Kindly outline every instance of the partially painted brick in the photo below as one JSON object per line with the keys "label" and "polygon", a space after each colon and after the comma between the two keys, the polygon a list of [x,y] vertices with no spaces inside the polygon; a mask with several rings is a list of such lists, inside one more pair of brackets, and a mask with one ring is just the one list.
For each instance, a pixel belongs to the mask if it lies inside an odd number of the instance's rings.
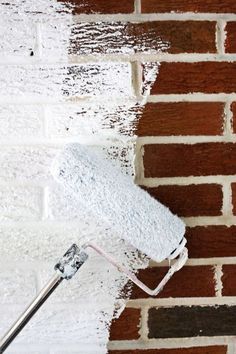
{"label": "partially painted brick", "polygon": [[27,66],[17,65],[5,66],[0,68],[1,83],[0,92],[1,98],[12,96],[18,96],[18,98],[43,100],[48,99],[59,100],[76,97],[128,97],[133,95],[131,72],[131,65],[128,63],[109,63],[105,62],[101,63],[70,65],[25,65]]}

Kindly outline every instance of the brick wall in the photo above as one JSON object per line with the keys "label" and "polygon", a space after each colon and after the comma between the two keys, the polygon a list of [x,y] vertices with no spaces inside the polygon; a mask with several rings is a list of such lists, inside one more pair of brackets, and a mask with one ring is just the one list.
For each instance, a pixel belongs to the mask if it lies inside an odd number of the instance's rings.
{"label": "brick wall", "polygon": [[[119,319],[113,322],[110,337],[109,350],[111,354],[230,354],[236,353],[235,334],[235,321],[236,183],[235,173],[236,89],[236,0],[109,0],[83,0],[49,1],[40,8],[27,7],[28,2],[0,2],[2,13],[0,27],[2,33],[0,67],[1,168],[0,177],[0,237],[2,273],[0,277],[0,328],[3,333],[43,284],[50,273],[55,257],[61,256],[79,228],[88,232],[88,224],[79,225],[76,216],[78,210],[65,204],[61,192],[56,189],[50,177],[49,168],[55,155],[65,144],[97,129],[92,126],[84,127],[87,117],[94,118],[88,108],[95,96],[99,96],[95,113],[101,109],[108,91],[104,88],[112,86],[111,96],[114,101],[125,99],[133,90],[138,100],[142,94],[142,76],[146,63],[159,72],[146,105],[140,114],[136,133],[138,137],[136,145],[136,182],[186,221],[189,258],[187,266],[177,273],[157,298],[150,298],[135,287],[126,308]],[[99,354],[100,348],[92,343],[83,343],[88,328],[98,327],[96,312],[86,292],[82,292],[83,302],[79,302],[80,284],[75,283],[63,287],[36,319],[10,353],[65,354]],[[154,287],[169,267],[165,262],[159,267],[151,262],[149,269],[140,271],[139,278]],[[108,156],[119,154],[122,167],[127,167],[127,152],[130,148],[128,139],[125,145],[109,146]],[[105,264],[97,264],[85,289],[96,281],[96,271],[104,271]],[[122,72],[129,77],[120,87],[120,80],[111,83],[110,76],[115,78]],[[89,318],[84,323],[79,317],[90,303]],[[79,84],[88,76],[94,79],[89,86]],[[83,123],[72,121],[75,110]],[[67,23],[65,5],[72,15]],[[105,57],[114,66],[104,67]],[[102,337],[104,331],[95,334],[96,340]],[[108,273],[104,273],[105,283],[109,282]],[[113,113],[111,117],[111,127],[116,117]],[[127,127],[120,127],[123,134]],[[115,34],[121,33],[117,41]]]}
{"label": "brick wall", "polygon": [[[136,180],[139,185],[185,220],[187,227],[186,237],[188,241],[189,257],[187,265],[171,279],[160,295],[155,298],[149,297],[134,285],[131,299],[121,317],[112,324],[109,347],[111,354],[181,354],[236,353],[235,332],[235,300],[236,292],[235,279],[236,247],[235,208],[236,192],[235,176],[236,170],[235,142],[236,90],[236,2],[228,0],[199,0],[189,1],[141,0],[136,2],[139,20],[147,21],[150,27],[157,21],[157,27],[162,36],[167,36],[172,44],[167,53],[149,58],[161,62],[158,76],[137,127],[138,138],[137,143]],[[155,287],[168,269],[168,264],[158,266],[151,262],[149,269],[139,271],[139,277],[151,287]]]}

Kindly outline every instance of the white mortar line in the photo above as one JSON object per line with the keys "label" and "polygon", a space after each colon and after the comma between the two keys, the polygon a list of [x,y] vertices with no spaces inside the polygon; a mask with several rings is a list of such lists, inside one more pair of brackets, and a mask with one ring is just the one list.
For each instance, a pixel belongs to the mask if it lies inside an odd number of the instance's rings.
{"label": "white mortar line", "polygon": [[173,136],[151,136],[139,137],[138,139],[140,144],[144,145],[149,144],[147,145],[154,144],[186,144],[190,145],[198,143],[225,142],[236,142],[236,135],[211,136],[204,136],[200,135],[196,136],[195,135],[191,136],[185,135],[187,136],[175,136],[171,135]]}
{"label": "white mortar line", "polygon": [[[225,264],[235,264],[236,262],[236,257],[213,257],[209,258],[189,258],[186,263],[186,266],[207,266],[207,265],[211,266],[215,266],[217,265],[221,266]],[[152,268],[169,267],[169,264],[167,260],[164,261],[160,263],[156,263],[156,262],[151,260],[149,264],[149,267]]]}
{"label": "white mortar line", "polygon": [[134,9],[135,9],[134,13],[137,14],[141,14],[141,0],[134,0]]}
{"label": "white mortar line", "polygon": [[187,226],[191,227],[198,226],[218,225],[222,225],[229,226],[236,225],[236,216],[215,216],[209,217],[205,216],[207,217],[190,217],[182,218]]}
{"label": "white mortar line", "polygon": [[234,175],[225,175],[227,176],[219,175],[212,175],[210,176],[200,176],[178,177],[173,177],[151,178],[144,178],[140,180],[140,184],[149,187],[155,187],[161,185],[181,185],[200,184],[221,184],[225,183],[229,184],[235,182],[236,182],[236,176]]}
{"label": "white mortar line", "polygon": [[233,343],[229,343],[227,351],[227,354],[235,354],[236,352],[236,344],[234,341]]}
{"label": "white mortar line", "polygon": [[214,274],[215,284],[215,288],[216,296],[218,297],[222,297],[222,292],[223,286],[221,278],[222,278],[223,273],[222,269],[222,265],[217,265],[215,266],[214,267]]}
{"label": "white mortar line", "polygon": [[145,342],[141,340],[123,341],[113,341],[109,342],[108,347],[111,350],[119,349],[121,350],[134,349],[132,350],[139,349],[162,349],[167,348],[171,349],[178,348],[186,348],[204,346],[210,346],[223,345],[227,346],[229,342],[232,346],[236,338],[233,336],[219,336],[205,337],[195,336],[197,337],[178,338],[156,339],[150,339]]}
{"label": "white mortar line", "polygon": [[217,297],[213,296],[211,297],[185,297],[179,298],[181,297],[157,298],[159,297],[153,298],[141,298],[133,300],[129,300],[127,307],[132,308],[140,308],[141,306],[152,307],[169,307],[171,308],[177,306],[211,306],[213,307],[217,305],[221,305],[236,306],[236,297]]}
{"label": "white mortar line", "polygon": [[1,54],[3,55],[0,58],[0,65],[8,66],[13,65],[43,65],[66,66],[71,66],[89,63],[104,62],[127,62],[141,60],[139,61],[168,62],[186,62],[190,63],[201,62],[231,62],[236,61],[236,54],[217,54],[185,53],[177,54],[159,53],[155,53],[119,54],[120,53],[112,54],[102,54],[96,55],[92,54],[82,55],[69,55],[69,63],[62,60],[58,62],[58,57],[54,57],[52,56],[45,58],[41,61],[39,57],[35,56],[35,57],[10,56]]}
{"label": "white mortar line", "polygon": [[[145,341],[146,340],[148,339],[148,322],[147,324],[148,318],[148,308],[150,307],[144,306],[142,307],[141,308],[141,321],[140,323],[141,325],[139,333],[140,335],[140,339]],[[128,305],[127,307],[129,307]]]}
{"label": "white mortar line", "polygon": [[228,216],[233,216],[232,209],[233,209],[232,200],[232,194],[231,183],[226,181],[224,181],[222,186],[223,196],[222,213],[223,215]]}
{"label": "white mortar line", "polygon": [[216,44],[217,50],[219,54],[225,54],[225,43],[226,35],[225,31],[226,21],[222,19],[220,19],[217,21],[216,30]]}
{"label": "white mortar line", "polygon": [[199,92],[199,93],[178,94],[160,95],[153,95],[149,96],[148,100],[146,101],[155,103],[162,102],[186,102],[184,101],[191,102],[222,102],[235,101],[236,99],[236,93],[224,94],[226,93],[211,94],[207,94]]}
{"label": "white mortar line", "polygon": [[135,183],[137,184],[141,184],[140,181],[142,181],[144,177],[144,170],[143,159],[143,155],[144,151],[142,146],[139,142],[139,140],[136,141],[135,156],[134,164],[135,170]]}
{"label": "white mortar line", "polygon": [[224,13],[200,13],[188,12],[180,13],[174,12],[176,13],[170,12],[172,13],[151,13],[143,14],[145,13],[140,14],[134,13],[136,14],[112,14],[106,15],[108,14],[86,14],[74,15],[74,23],[87,22],[100,22],[98,21],[107,22],[119,21],[122,22],[140,22],[163,21],[216,21],[220,20],[231,21],[236,21],[236,14],[228,13],[230,14]]}

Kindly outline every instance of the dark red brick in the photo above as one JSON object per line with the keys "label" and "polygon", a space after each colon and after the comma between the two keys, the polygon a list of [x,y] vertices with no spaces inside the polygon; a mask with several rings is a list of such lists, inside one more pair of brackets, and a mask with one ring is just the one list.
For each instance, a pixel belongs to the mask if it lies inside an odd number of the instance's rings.
{"label": "dark red brick", "polygon": [[165,349],[150,349],[122,350],[109,350],[109,354],[227,354],[227,346],[209,346],[205,347],[195,347],[185,348]]}
{"label": "dark red brick", "polygon": [[178,306],[167,308],[151,308],[149,311],[149,316],[148,323],[149,331],[148,338],[182,338],[186,337],[213,336],[235,336],[236,332],[236,306],[231,306],[223,305],[221,306]]}
{"label": "dark red brick", "polygon": [[198,143],[196,144],[152,144],[144,146],[144,155],[143,159],[144,165],[144,171],[145,177],[164,177],[187,176],[227,175],[232,175],[236,174],[236,144],[232,143]]}
{"label": "dark red brick", "polygon": [[134,11],[134,0],[108,0],[110,1],[104,0],[88,0],[84,1],[78,0],[61,0],[59,1],[64,3],[62,4],[68,3],[68,4],[71,8],[72,6],[73,14],[92,14],[97,13],[106,14],[129,13],[135,12]]}
{"label": "dark red brick", "polygon": [[151,93],[154,94],[180,94],[196,92],[211,93],[232,93],[236,92],[236,62],[200,62],[194,63],[172,62],[162,62],[159,71],[157,78],[152,88]]}
{"label": "dark red brick", "polygon": [[110,340],[129,340],[138,339],[139,337],[139,332],[138,334],[139,329],[140,319],[140,309],[130,308],[126,308],[122,313],[118,319],[114,319],[111,326],[110,333]]}
{"label": "dark red brick", "polygon": [[180,102],[176,103],[148,103],[146,104],[142,115],[139,121],[136,134],[139,136],[158,136],[181,135],[222,135],[223,131],[224,117],[224,104],[220,102]]}
{"label": "dark red brick", "polygon": [[236,265],[224,265],[222,268],[223,275],[221,279],[222,281],[223,286],[222,293],[223,296],[236,296]]}
{"label": "dark red brick", "polygon": [[222,206],[222,201],[223,195],[221,186],[217,184],[193,184],[191,185],[167,185],[145,189],[155,198],[170,209],[173,213],[178,215],[182,217],[205,216],[217,216],[222,214],[221,210]]}
{"label": "dark red brick", "polygon": [[[215,288],[214,271],[213,267],[209,266],[186,266],[180,270],[181,271],[176,272],[161,292],[161,293],[157,295],[158,298],[179,297],[210,297],[215,296]],[[153,289],[154,289],[168,271],[167,267],[154,267],[139,271],[138,278],[144,282],[148,286]],[[134,286],[131,297],[133,299],[146,298],[150,296],[136,286]]]}
{"label": "dark red brick", "polygon": [[236,257],[236,226],[226,227],[228,226],[220,225],[218,226],[198,226],[191,228],[189,226],[186,230],[187,247],[189,252],[189,258],[200,258],[223,257]]}
{"label": "dark red brick", "polygon": [[226,52],[231,53],[236,53],[236,22],[228,22],[225,28],[225,30],[227,34],[226,38],[225,47]]}
{"label": "dark red brick", "polygon": [[168,0],[170,1],[162,0],[142,0],[142,13],[149,13],[180,12],[190,12],[223,13],[236,13],[236,4],[234,0],[191,0],[193,1],[185,0]]}

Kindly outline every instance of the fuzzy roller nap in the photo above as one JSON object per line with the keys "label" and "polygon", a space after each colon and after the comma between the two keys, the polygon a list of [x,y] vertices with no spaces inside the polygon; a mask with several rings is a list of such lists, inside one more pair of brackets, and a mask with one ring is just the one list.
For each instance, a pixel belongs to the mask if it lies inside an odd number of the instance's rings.
{"label": "fuzzy roller nap", "polygon": [[187,259],[187,250],[184,246],[186,242],[184,237],[185,227],[183,222],[168,209],[154,199],[146,192],[134,184],[130,177],[124,175],[110,162],[104,159],[98,154],[94,154],[94,149],[77,144],[71,144],[59,155],[53,166],[52,172],[56,180],[73,193],[75,197],[98,217],[103,219],[125,240],[157,262],[168,259],[178,258],[155,289],[150,289],[133,274],[102,249],[93,243],[86,243],[80,248],[74,243],[55,266],[56,273],[49,281],[0,341],[0,353],[3,353],[10,344],[46,300],[64,279],[71,279],[88,258],[87,248],[90,247],[104,257],[147,293],[153,296],[158,294],[174,273],[184,265]]}
{"label": "fuzzy roller nap", "polygon": [[93,148],[78,144],[70,144],[65,149],[58,157],[54,164],[52,172],[56,180],[64,185],[64,187],[74,193],[74,196],[88,208],[92,210],[95,215],[106,220],[117,232],[121,237],[154,260],[159,262],[169,257],[173,251],[179,248],[179,243],[183,247],[185,243],[184,235],[185,231],[185,224],[167,208],[153,198],[146,192],[139,187],[135,185],[131,178],[121,173],[119,169],[113,166],[111,162],[102,158],[100,154],[95,154]]}

